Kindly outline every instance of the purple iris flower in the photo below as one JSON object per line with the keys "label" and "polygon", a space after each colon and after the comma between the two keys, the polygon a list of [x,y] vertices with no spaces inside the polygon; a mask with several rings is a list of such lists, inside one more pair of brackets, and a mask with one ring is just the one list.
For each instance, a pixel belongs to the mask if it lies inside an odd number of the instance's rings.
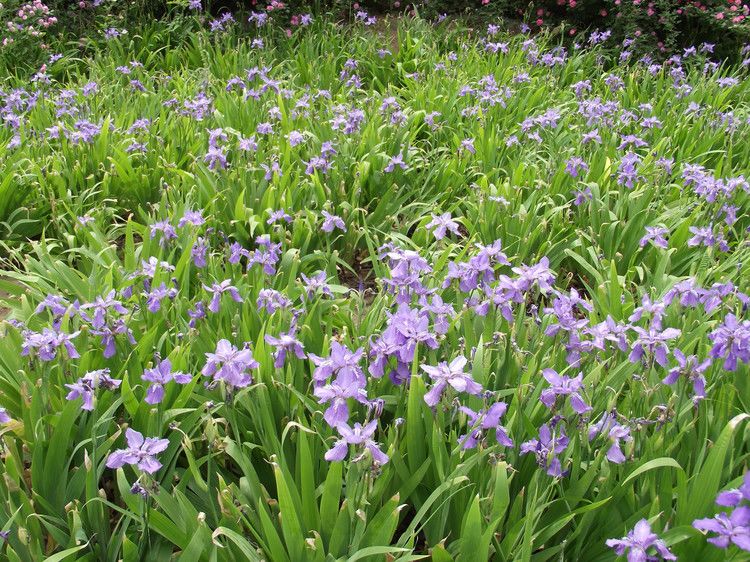
{"label": "purple iris flower", "polygon": [[621,139],[621,143],[618,147],[618,150],[623,150],[631,146],[638,148],[645,147],[649,145],[644,141],[638,137],[634,135],[624,135]]}
{"label": "purple iris flower", "polygon": [[566,162],[566,166],[565,170],[571,177],[576,178],[583,172],[589,172],[589,167],[584,160],[579,157],[572,157]]}
{"label": "purple iris flower", "polygon": [[12,419],[5,408],[1,407],[0,408],[0,423],[7,423],[11,421],[12,421]]}
{"label": "purple iris flower", "polygon": [[474,145],[474,138],[469,138],[461,141],[459,148],[459,153],[467,152],[471,154],[476,154],[476,149]]}
{"label": "purple iris flower", "polygon": [[256,130],[258,134],[265,134],[263,135],[273,134],[273,126],[271,123],[265,122],[258,125]]}
{"label": "purple iris flower", "polygon": [[324,296],[332,297],[332,293],[327,283],[327,277],[325,271],[318,271],[317,273],[308,277],[304,273],[300,274],[307,298],[310,299],[320,290]]}
{"label": "purple iris flower", "polygon": [[316,171],[320,171],[322,174],[326,174],[330,169],[332,164],[325,157],[319,156],[312,156],[309,161],[303,161],[306,166],[305,173],[308,175],[314,175]]}
{"label": "purple iris flower", "polygon": [[750,501],[750,472],[746,472],[743,478],[743,484],[737,489],[726,490],[719,493],[716,499],[716,503],[721,506],[728,507],[736,507],[743,501]]}
{"label": "purple iris flower", "polygon": [[698,286],[694,278],[689,278],[675,284],[665,295],[663,300],[666,305],[670,305],[675,298],[679,296],[679,304],[685,307],[692,308],[696,307],[701,303],[708,292]]}
{"label": "purple iris flower", "polygon": [[681,330],[674,328],[668,328],[664,330],[660,330],[658,326],[652,324],[647,331],[639,326],[631,328],[639,335],[633,343],[629,359],[633,363],[640,361],[647,353],[652,356],[657,363],[663,367],[666,367],[668,363],[667,357],[669,350],[666,341],[674,339],[681,335]]}
{"label": "purple iris flower", "polygon": [[220,169],[224,170],[228,168],[229,164],[227,159],[226,148],[215,146],[210,146],[204,158],[204,162],[207,163],[209,170],[213,170]]}
{"label": "purple iris flower", "polygon": [[96,389],[102,388],[106,390],[114,390],[118,388],[122,381],[109,377],[110,369],[106,369],[97,370],[88,372],[74,383],[64,385],[71,390],[66,397],[67,400],[74,400],[80,397],[84,400],[81,408],[85,410],[90,411],[94,409],[93,403]]}
{"label": "purple iris flower", "polygon": [[506,447],[513,447],[513,442],[508,435],[507,429],[499,422],[507,410],[507,404],[504,402],[497,402],[491,406],[486,410],[476,412],[467,407],[463,406],[458,409],[463,413],[466,414],[469,420],[469,433],[462,435],[459,439],[459,443],[462,449],[466,450],[475,448],[483,437],[484,433],[495,428],[497,442]]}
{"label": "purple iris flower", "polygon": [[688,228],[693,235],[687,242],[687,246],[692,247],[702,245],[709,247],[718,246],[721,251],[728,251],[728,246],[721,232],[714,233],[714,229],[710,226],[706,227],[696,227],[692,226]]}
{"label": "purple iris flower", "polygon": [[693,527],[701,531],[716,533],[718,536],[708,538],[707,541],[718,547],[725,549],[729,547],[731,543],[746,551],[750,551],[750,507],[746,506],[736,507],[730,514],[721,512],[712,518],[697,519],[693,523]]}
{"label": "purple iris flower", "polygon": [[158,221],[150,226],[150,238],[153,239],[160,233],[161,233],[160,245],[164,246],[170,240],[177,238],[177,234],[175,229],[168,221],[164,220],[165,221]]}
{"label": "purple iris flower", "polygon": [[178,227],[183,227],[188,224],[195,226],[200,226],[206,223],[201,210],[196,211],[190,210],[186,210],[183,216],[178,223]]}
{"label": "purple iris flower", "polygon": [[[127,314],[128,310],[124,307],[120,301],[115,299],[116,294],[115,290],[111,290],[106,296],[98,296],[93,303],[87,303],[80,306],[81,315],[85,320],[89,321],[94,328],[98,329],[102,329],[106,323],[107,313],[111,311],[121,315]],[[82,311],[93,310],[93,320],[88,318]]]}
{"label": "purple iris flower", "polygon": [[389,376],[394,384],[401,384],[405,382],[409,379],[411,373],[409,365],[410,361],[405,361],[401,359],[400,354],[404,343],[404,339],[398,331],[392,326],[388,326],[384,332],[370,344],[370,354],[372,358],[368,367],[368,371],[373,377],[378,378],[382,377],[385,373],[385,369],[388,364],[389,358],[394,357],[396,360],[396,367],[389,372]]}
{"label": "purple iris flower", "polygon": [[650,314],[654,323],[660,323],[666,307],[668,303],[657,300],[652,301],[648,295],[644,294],[642,297],[641,306],[636,308],[628,319],[631,322],[638,322],[644,314]]}
{"label": "purple iris flower", "polygon": [[255,360],[249,347],[239,350],[226,339],[218,341],[215,353],[205,353],[207,361],[201,373],[205,376],[213,377],[215,383],[224,382],[230,389],[247,387],[252,383],[252,376],[246,371],[259,368],[259,363]]}
{"label": "purple iris flower", "polygon": [[349,445],[362,445],[364,449],[363,453],[352,460],[356,462],[362,459],[366,451],[369,451],[374,462],[380,465],[386,464],[390,458],[380,450],[378,442],[374,441],[373,436],[377,427],[377,420],[373,420],[364,426],[356,422],[352,428],[346,424],[341,424],[336,428],[342,438],[336,442],[332,448],[324,454],[327,461],[342,461],[346,456],[349,449]]}
{"label": "purple iris flower", "polygon": [[256,141],[256,140],[254,135],[248,138],[239,136],[238,146],[240,150],[248,152],[256,152],[258,149],[258,145]]}
{"label": "purple iris flower", "polygon": [[181,372],[173,372],[171,363],[169,359],[164,359],[157,364],[154,368],[144,370],[142,377],[143,380],[151,383],[147,391],[145,402],[152,405],[161,403],[165,395],[164,385],[171,381],[181,384],[189,384],[192,380],[192,375]]}
{"label": "purple iris flower", "polygon": [[444,302],[440,295],[433,294],[430,304],[426,304],[426,296],[419,302],[423,304],[420,312],[427,312],[433,315],[433,327],[435,332],[441,335],[447,333],[450,325],[449,320],[453,319],[456,315],[453,305]]}
{"label": "purple iris flower", "polygon": [[393,291],[396,295],[396,301],[398,305],[411,303],[415,295],[423,298],[428,292],[421,279],[424,273],[433,272],[427,261],[416,252],[395,247],[384,247],[380,248],[382,258],[387,257],[390,261],[390,278],[382,279],[387,291]]}
{"label": "purple iris flower", "polygon": [[562,469],[562,464],[558,457],[567,447],[569,443],[569,439],[566,435],[562,427],[558,428],[557,427],[551,428],[549,424],[543,424],[539,430],[539,438],[530,440],[523,443],[520,448],[520,454],[534,453],[536,457],[537,463],[540,467],[546,469],[547,474],[554,477],[561,477],[565,475]]}
{"label": "purple iris flower", "polygon": [[398,354],[402,362],[410,364],[413,359],[417,343],[423,343],[431,349],[437,349],[438,345],[434,335],[429,330],[429,317],[420,313],[418,309],[412,309],[407,305],[400,305],[396,313],[391,316],[389,323],[401,340],[401,344]]}
{"label": "purple iris flower", "polygon": [[464,392],[474,395],[479,395],[482,391],[481,385],[474,381],[469,374],[463,372],[467,362],[467,358],[460,356],[453,360],[449,365],[447,362],[441,362],[436,366],[420,365],[421,369],[427,373],[434,382],[432,388],[424,395],[424,399],[428,406],[433,407],[437,405],[441,398],[443,393],[449,385],[459,392]]}
{"label": "purple iris flower", "polygon": [[638,173],[637,168],[641,161],[640,157],[636,154],[632,152],[629,152],[623,156],[618,168],[617,184],[623,185],[629,189],[633,189],[636,181],[642,178]]}
{"label": "purple iris flower", "polygon": [[187,313],[190,318],[188,325],[191,328],[195,328],[198,321],[206,317],[205,306],[203,302],[199,300],[193,309],[189,309]]}
{"label": "purple iris flower", "polygon": [[128,427],[125,434],[128,447],[124,449],[117,450],[110,454],[105,465],[110,468],[120,468],[126,464],[137,465],[139,469],[147,473],[152,474],[156,472],[161,468],[162,464],[156,459],[156,455],[164,451],[169,445],[169,440],[156,438],[153,437],[144,439],[142,434]]}
{"label": "purple iris flower", "polygon": [[65,314],[70,304],[62,297],[57,295],[48,294],[38,305],[35,310],[35,314],[39,314],[48,308],[55,318],[59,317]]}
{"label": "purple iris flower", "polygon": [[288,332],[280,334],[278,338],[267,334],[265,336],[265,342],[277,348],[274,354],[275,361],[273,365],[277,368],[282,368],[285,363],[287,353],[293,353],[300,359],[306,358],[302,343],[295,337],[296,333],[296,324],[293,324]]}
{"label": "purple iris flower", "polygon": [[208,306],[208,310],[213,313],[219,312],[221,295],[226,292],[228,292],[233,300],[240,303],[244,301],[243,300],[235,286],[231,285],[231,279],[227,279],[219,283],[215,283],[210,287],[203,285],[204,289],[213,295],[210,303]]}
{"label": "purple iris flower", "polygon": [[294,147],[304,142],[304,135],[300,132],[295,130],[290,132],[287,136],[290,147]]}
{"label": "purple iris flower", "polygon": [[385,167],[384,170],[385,173],[392,173],[397,166],[403,170],[407,170],[407,166],[403,159],[403,155],[400,153],[390,158],[389,161]]}
{"label": "purple iris flower", "polygon": [[[607,546],[614,549],[615,553],[620,556],[627,552],[627,556],[628,562],[644,562],[652,560],[675,560],[677,559],[667,547],[665,543],[652,531],[647,519],[643,519],[636,523],[634,529],[621,539],[609,539],[605,542]],[[649,550],[656,554],[648,554]]]}
{"label": "purple iris flower", "polygon": [[518,275],[517,285],[520,290],[525,292],[531,289],[532,286],[536,284],[542,294],[552,292],[555,279],[554,274],[549,267],[549,260],[545,255],[537,264],[530,266],[524,265],[512,268],[512,271]]}
{"label": "purple iris flower", "polygon": [[551,386],[550,388],[543,390],[540,396],[540,401],[550,409],[554,409],[558,396],[568,396],[570,401],[570,405],[576,413],[583,414],[593,409],[586,404],[580,394],[580,391],[583,387],[583,374],[579,373],[575,378],[571,378],[559,375],[554,369],[548,368],[542,371],[542,375]]}
{"label": "purple iris flower", "polygon": [[61,347],[65,350],[70,359],[75,359],[81,357],[71,340],[79,335],[80,331],[68,334],[54,330],[46,327],[41,333],[34,332],[29,330],[23,330],[22,335],[23,339],[21,356],[30,356],[34,350],[41,361],[50,361],[56,358],[57,354],[57,350]]}
{"label": "purple iris flower", "polygon": [[324,417],[325,421],[332,427],[336,427],[347,422],[349,418],[349,411],[347,400],[352,398],[363,404],[369,403],[364,385],[364,380],[360,378],[343,378],[343,383],[335,382],[321,386],[317,386],[314,390],[314,394],[319,400],[319,404],[329,403],[329,407],[325,410]]}
{"label": "purple iris flower", "polygon": [[191,255],[194,265],[198,268],[204,268],[207,264],[206,258],[209,247],[208,243],[204,237],[198,236],[191,249]]}
{"label": "purple iris flower", "polygon": [[282,170],[279,163],[276,160],[272,161],[270,166],[264,163],[261,163],[261,167],[265,171],[264,178],[267,181],[271,181],[275,173],[279,177],[283,176]]}
{"label": "purple iris flower", "polygon": [[449,213],[443,213],[445,214],[438,215],[432,214],[432,221],[425,226],[426,230],[432,230],[434,237],[438,240],[444,239],[448,231],[460,236],[458,223],[454,221]]}
{"label": "purple iris flower", "polygon": [[619,464],[625,462],[626,458],[620,446],[621,441],[632,441],[632,437],[629,428],[618,423],[615,413],[605,413],[597,423],[590,426],[588,436],[590,441],[599,435],[606,435],[610,441],[611,445],[606,454],[607,459],[612,463]]}
{"label": "purple iris flower", "polygon": [[271,314],[280,309],[285,309],[291,306],[291,301],[283,294],[273,289],[262,289],[259,293],[257,300],[257,307],[259,311],[265,308],[268,313]]}
{"label": "purple iris flower", "polygon": [[353,352],[346,346],[333,339],[331,343],[329,356],[324,358],[311,353],[307,356],[315,364],[316,368],[313,373],[313,379],[316,385],[320,385],[332,377],[336,377],[340,385],[347,386],[353,381],[361,387],[365,386],[366,380],[360,364],[364,351],[360,348]]}
{"label": "purple iris flower", "polygon": [[620,351],[625,352],[628,348],[627,336],[626,336],[629,326],[625,324],[617,323],[609,314],[605,321],[584,330],[584,333],[593,337],[591,344],[595,349],[605,350],[605,341],[613,342]]}
{"label": "purple iris flower", "polygon": [[229,247],[230,254],[228,260],[229,264],[238,264],[243,256],[248,258],[249,252],[247,249],[243,248],[241,244],[237,242],[233,242]]}
{"label": "purple iris flower", "polygon": [[129,278],[135,278],[141,275],[150,279],[154,278],[158,268],[168,272],[171,272],[175,270],[175,266],[172,265],[165,261],[161,261],[152,256],[147,260],[141,260],[141,268],[132,274]]}
{"label": "purple iris flower", "polygon": [[288,223],[292,223],[292,217],[286,213],[285,209],[278,209],[280,210],[275,210],[271,212],[269,217],[267,220],[267,224],[273,224],[279,221],[284,221]]}
{"label": "purple iris flower", "polygon": [[668,374],[662,381],[665,384],[674,385],[681,376],[692,382],[694,395],[693,400],[696,404],[701,400],[705,398],[705,388],[706,382],[704,373],[712,363],[710,358],[700,362],[697,356],[693,355],[689,356],[685,356],[678,348],[672,352],[678,363],[678,366],[670,370]]}
{"label": "purple iris flower", "polygon": [[247,266],[248,270],[255,265],[259,265],[267,276],[276,274],[276,265],[280,259],[281,255],[281,244],[277,244],[271,243],[268,236],[256,238],[256,243],[260,246],[255,250],[248,254],[248,262]]}
{"label": "purple iris flower", "polygon": [[104,326],[100,329],[92,329],[91,334],[101,337],[101,343],[104,347],[103,358],[112,358],[116,353],[116,336],[123,334],[127,335],[128,339],[133,346],[136,342],[131,331],[122,319],[116,319],[113,324]]}
{"label": "purple iris flower", "polygon": [[647,243],[651,242],[655,246],[659,248],[666,249],[668,248],[668,240],[664,237],[670,233],[667,228],[655,226],[645,226],[646,234],[640,239],[639,243],[640,247],[645,247]]}
{"label": "purple iris flower", "polygon": [[572,192],[575,197],[573,203],[577,207],[582,205],[588,201],[593,200],[593,195],[592,191],[590,187],[587,186],[581,189],[575,190]]}
{"label": "purple iris flower", "polygon": [[153,313],[160,311],[162,300],[166,298],[173,299],[177,296],[178,292],[176,288],[168,288],[166,284],[163,281],[159,286],[153,289],[145,295],[147,298],[147,309]]}
{"label": "purple iris flower", "polygon": [[332,232],[336,227],[344,232],[347,232],[346,226],[342,218],[336,215],[331,214],[324,210],[322,210],[321,213],[324,219],[324,221],[321,227],[321,231],[328,233]]}
{"label": "purple iris flower", "polygon": [[714,343],[710,351],[710,356],[716,359],[720,358],[724,359],[723,368],[728,371],[736,371],[738,360],[744,363],[750,362],[750,321],[746,320],[740,322],[734,314],[729,313],[725,317],[723,323],[710,333],[708,337]]}
{"label": "purple iris flower", "polygon": [[553,306],[544,308],[544,313],[553,315],[557,318],[557,322],[554,322],[547,326],[544,333],[548,336],[555,336],[560,330],[574,334],[584,327],[588,324],[588,319],[581,316],[581,312],[586,311],[591,312],[593,309],[592,305],[579,297],[576,289],[571,289],[570,295],[558,294],[553,302]]}

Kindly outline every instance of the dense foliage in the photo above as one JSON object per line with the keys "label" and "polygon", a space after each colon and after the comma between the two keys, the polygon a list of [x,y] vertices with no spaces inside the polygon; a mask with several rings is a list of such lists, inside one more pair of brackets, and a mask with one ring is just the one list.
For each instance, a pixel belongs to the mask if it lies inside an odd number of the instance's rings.
{"label": "dense foliage", "polygon": [[593,30],[612,32],[616,44],[626,38],[631,49],[639,53],[656,53],[663,58],[689,45],[707,42],[716,45],[716,54],[723,58],[735,57],[742,43],[750,41],[750,5],[742,0],[525,0],[267,0],[85,0],[6,0],[0,4],[0,64],[12,70],[34,68],[44,57],[66,45],[66,49],[74,45],[87,54],[92,42],[109,33],[127,33],[128,29],[136,30],[158,18],[174,30],[180,27],[186,14],[203,14],[207,17],[238,17],[240,25],[247,26],[246,17],[254,13],[270,20],[290,34],[299,24],[303,14],[326,15],[340,21],[354,21],[367,10],[375,13],[416,16],[433,21],[456,16],[481,27],[490,20],[512,30],[519,26],[526,30],[554,29],[571,44]]}
{"label": "dense foliage", "polygon": [[33,78],[8,78],[2,89],[0,211],[5,259],[0,357],[0,533],[3,559],[14,560],[345,560],[553,560],[672,559],[722,561],[750,549],[750,484],[743,481],[748,454],[750,332],[748,278],[750,88],[746,69],[712,62],[711,45],[701,45],[663,63],[605,50],[612,39],[600,31],[570,53],[545,35],[506,36],[491,25],[479,38],[458,26],[407,19],[383,28],[361,13],[354,27],[343,27],[302,14],[288,34],[252,14],[250,37],[226,16],[197,15],[176,29],[158,22],[124,34],[113,27],[81,57],[65,53],[50,57]]}

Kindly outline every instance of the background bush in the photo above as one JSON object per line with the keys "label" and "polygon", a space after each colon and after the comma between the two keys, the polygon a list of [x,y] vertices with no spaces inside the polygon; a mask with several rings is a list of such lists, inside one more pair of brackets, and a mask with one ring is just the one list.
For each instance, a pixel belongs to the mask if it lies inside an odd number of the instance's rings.
{"label": "background bush", "polygon": [[[237,14],[237,20],[244,22],[251,11],[266,12],[284,26],[292,27],[298,14],[329,12],[340,18],[353,19],[359,10],[369,10],[376,14],[414,12],[427,19],[437,19],[446,15],[470,17],[482,23],[505,18],[507,22],[525,23],[533,29],[557,25],[566,38],[575,42],[584,30],[611,30],[615,39],[633,41],[631,51],[659,53],[665,56],[681,48],[705,42],[716,45],[716,54],[721,57],[733,56],[750,36],[749,5],[741,0],[537,0],[528,2],[512,0],[420,0],[413,2],[401,0],[314,0],[264,1],[252,0],[201,0],[200,11],[210,16],[229,11]],[[107,29],[133,28],[157,18],[177,18],[191,11],[191,0],[133,0],[126,2],[111,0],[8,0],[0,5],[0,18],[4,23],[0,38],[3,59],[33,65],[41,63],[54,44],[86,43],[82,39],[104,34]]]}

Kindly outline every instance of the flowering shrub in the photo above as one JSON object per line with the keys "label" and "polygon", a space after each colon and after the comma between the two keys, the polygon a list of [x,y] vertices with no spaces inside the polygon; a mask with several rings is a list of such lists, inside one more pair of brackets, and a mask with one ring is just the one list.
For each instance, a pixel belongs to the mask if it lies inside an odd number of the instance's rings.
{"label": "flowering shrub", "polygon": [[[1,90],[0,154],[7,173],[0,184],[4,237],[0,353],[0,539],[8,559],[328,561],[332,560],[494,560],[703,559],[747,556],[750,532],[746,475],[750,361],[749,264],[750,85],[745,64],[719,65],[705,44],[660,62],[624,47],[611,55],[607,32],[592,33],[581,48],[568,50],[546,34],[510,36],[492,24],[481,35],[405,17],[394,36],[378,34],[374,15],[359,9],[355,25],[340,26],[302,13],[294,30],[256,10],[247,15],[253,36],[240,29],[241,16],[198,12],[186,39],[164,46],[161,25],[124,35],[114,28],[80,65],[75,53],[52,57],[28,80],[16,76]],[[31,223],[39,227],[36,238],[15,235]]]}
{"label": "flowering shrub", "polygon": [[46,50],[50,47],[46,42],[49,30],[57,23],[57,17],[47,4],[41,0],[28,1],[24,0],[6,0],[0,4],[0,22],[2,26],[0,33],[0,48],[4,58],[21,57],[28,56],[37,49]]}
{"label": "flowering shrub", "polygon": [[636,44],[641,43],[644,50],[654,47],[665,54],[671,52],[677,47],[700,41],[721,44],[723,52],[736,47],[742,40],[747,40],[750,29],[747,21],[749,8],[739,0],[708,0],[704,2],[691,0],[557,0],[553,2],[535,2],[529,11],[517,10],[518,15],[531,14],[530,23],[535,26],[553,23],[562,17],[568,24],[566,31],[569,36],[574,37],[581,31],[595,27],[614,31],[617,38],[631,38]]}

